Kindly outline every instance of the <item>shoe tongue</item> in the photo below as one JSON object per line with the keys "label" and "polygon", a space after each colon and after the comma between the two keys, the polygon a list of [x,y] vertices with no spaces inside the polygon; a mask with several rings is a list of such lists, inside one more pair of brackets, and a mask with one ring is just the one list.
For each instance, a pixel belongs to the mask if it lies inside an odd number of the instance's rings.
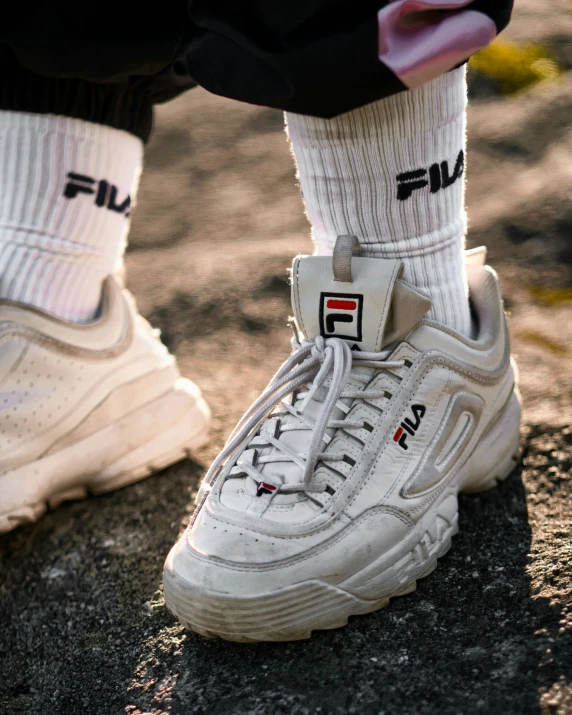
{"label": "shoe tongue", "polygon": [[309,341],[317,336],[342,338],[352,346],[366,352],[378,352],[386,345],[403,336],[422,318],[431,306],[431,302],[398,279],[403,269],[403,261],[360,257],[354,254],[360,247],[355,237],[341,236],[337,239],[333,256],[299,256],[294,261],[292,272],[292,303],[298,328]]}

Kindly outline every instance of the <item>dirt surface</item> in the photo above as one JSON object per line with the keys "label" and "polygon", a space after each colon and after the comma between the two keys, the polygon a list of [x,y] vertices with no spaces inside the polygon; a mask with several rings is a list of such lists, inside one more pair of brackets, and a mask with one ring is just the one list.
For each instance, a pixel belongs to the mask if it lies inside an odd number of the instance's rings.
{"label": "dirt surface", "polygon": [[[415,592],[375,614],[353,619],[345,630],[317,633],[310,641],[291,644],[236,645],[187,634],[163,608],[160,570],[166,553],[188,520],[198,482],[229,430],[287,354],[289,302],[286,269],[295,253],[312,251],[279,113],[223,100],[197,90],[159,109],[155,134],[149,148],[127,261],[129,282],[142,312],[161,328],[184,373],[200,383],[216,415],[211,442],[194,459],[117,493],[63,506],[37,524],[0,538],[0,713],[34,715],[318,713],[427,714],[509,713],[572,714],[572,383],[569,370],[572,353],[572,71],[561,80],[508,99],[473,81],[468,175],[471,246],[486,243],[503,284],[526,409],[523,467],[497,490],[461,499],[460,531],[449,554]],[[551,0],[549,13],[538,0],[522,0],[509,37],[546,41],[565,69],[572,69],[570,0]]]}

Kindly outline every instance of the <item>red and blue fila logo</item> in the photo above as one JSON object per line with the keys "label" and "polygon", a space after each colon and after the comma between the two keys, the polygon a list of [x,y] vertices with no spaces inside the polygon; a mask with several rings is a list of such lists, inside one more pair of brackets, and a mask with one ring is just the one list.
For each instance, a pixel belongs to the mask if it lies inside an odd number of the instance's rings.
{"label": "red and blue fila logo", "polygon": [[361,342],[363,338],[362,331],[363,294],[342,294],[321,292],[320,297],[320,309],[319,313],[320,325],[320,334],[324,337],[334,337]]}
{"label": "red and blue fila logo", "polygon": [[410,408],[413,414],[414,422],[409,418],[404,419],[395,433],[393,437],[393,441],[399,444],[402,449],[407,450],[408,446],[406,442],[407,434],[414,436],[420,425],[426,411],[425,405],[415,404]]}
{"label": "red and blue fila logo", "polygon": [[257,492],[255,496],[260,497],[264,494],[271,494],[276,491],[277,487],[271,484],[262,481],[257,483]]}

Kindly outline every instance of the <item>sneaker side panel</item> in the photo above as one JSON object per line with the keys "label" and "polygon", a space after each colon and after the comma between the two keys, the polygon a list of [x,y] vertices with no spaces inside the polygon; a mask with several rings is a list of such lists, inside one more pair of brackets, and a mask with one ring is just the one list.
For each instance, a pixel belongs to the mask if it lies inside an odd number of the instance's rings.
{"label": "sneaker side panel", "polygon": [[[147,398],[151,400],[167,390],[179,376],[174,360],[144,326],[137,325],[124,349],[114,356],[98,356],[97,351],[87,354],[44,341],[36,334],[13,334],[0,345],[0,471],[4,472],[43,456],[60,440],[73,431],[117,389],[123,388],[123,400],[116,401],[115,416],[127,413]],[[124,386],[131,383],[138,388],[127,392]]]}
{"label": "sneaker side panel", "polygon": [[0,532],[9,530],[20,523],[34,520],[46,509],[46,503],[56,504],[64,499],[112,489],[137,480],[188,455],[188,451],[205,442],[211,414],[198,388],[189,380],[181,378],[175,361],[148,323],[137,314],[133,303],[115,289],[110,295],[107,314],[100,325],[75,327],[11,304],[0,309]]}

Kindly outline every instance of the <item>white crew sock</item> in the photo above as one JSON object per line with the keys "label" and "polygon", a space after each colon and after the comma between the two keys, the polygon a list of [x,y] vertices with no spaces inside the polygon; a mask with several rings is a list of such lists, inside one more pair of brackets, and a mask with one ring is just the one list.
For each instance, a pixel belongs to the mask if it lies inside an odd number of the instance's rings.
{"label": "white crew sock", "polygon": [[[337,234],[358,235],[364,254],[382,258],[401,258],[405,265],[404,278],[429,296],[434,304],[428,316],[466,335],[470,333],[471,321],[463,253],[466,218],[464,207],[464,178],[460,169],[465,152],[465,124],[466,92],[465,69],[461,68],[448,73],[422,87],[375,102],[330,120],[287,113],[287,128],[298,168],[298,176],[312,230],[317,255],[331,254]],[[457,179],[450,183],[454,176],[457,163]]]}
{"label": "white crew sock", "polygon": [[0,299],[8,299],[35,306],[69,321],[88,322],[96,316],[100,300],[102,280],[116,269],[122,257],[129,224],[128,216],[133,205],[141,170],[143,148],[141,140],[124,131],[67,117],[7,111],[0,111]]}

